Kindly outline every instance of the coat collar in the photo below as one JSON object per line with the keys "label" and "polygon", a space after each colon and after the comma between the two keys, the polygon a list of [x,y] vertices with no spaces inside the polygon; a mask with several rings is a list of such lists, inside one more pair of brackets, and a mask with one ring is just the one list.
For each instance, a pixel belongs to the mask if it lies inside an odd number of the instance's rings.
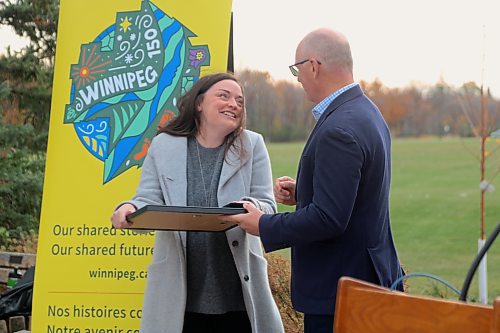
{"label": "coat collar", "polygon": [[[168,199],[171,201],[171,205],[176,205],[185,206],[187,202],[186,200],[187,192],[187,177],[186,173],[187,167],[187,138],[170,136],[170,147],[169,152],[176,152],[169,157],[164,166],[164,174],[159,177],[166,177],[162,181],[167,182]],[[240,143],[245,151],[244,157],[240,160],[238,152],[231,149],[227,152],[227,156],[224,160],[221,172],[218,189],[220,190],[238,171],[241,167],[247,163],[252,153],[252,146],[249,137],[245,131],[240,137]]]}
{"label": "coat collar", "polygon": [[248,136],[246,132],[243,132],[240,136],[238,140],[245,153],[242,159],[240,159],[239,152],[233,149],[229,149],[226,157],[224,161],[221,173],[219,184],[219,189],[222,188],[233,175],[237,173],[240,168],[247,163],[250,157],[252,152],[252,148],[251,143]]}
{"label": "coat collar", "polygon": [[327,118],[338,108],[345,103],[358,97],[364,93],[358,84],[350,89],[344,92],[337,97],[332,102],[318,120],[313,130],[310,135],[304,148],[304,152],[309,144],[311,139]]}

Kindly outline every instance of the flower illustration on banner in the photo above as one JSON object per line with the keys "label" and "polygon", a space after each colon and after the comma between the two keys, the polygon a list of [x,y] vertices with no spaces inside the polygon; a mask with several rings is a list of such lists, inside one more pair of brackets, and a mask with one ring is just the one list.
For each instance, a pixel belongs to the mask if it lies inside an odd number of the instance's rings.
{"label": "flower illustration on banner", "polygon": [[204,61],[206,57],[206,51],[202,49],[191,49],[189,55],[189,59],[191,64],[194,68],[198,68]]}
{"label": "flower illustration on banner", "polygon": [[189,90],[199,77],[201,66],[207,66],[210,62],[208,45],[191,45],[190,38],[197,36],[177,20],[167,15],[152,2],[143,0],[139,11],[118,13],[115,22],[103,31],[90,43],[81,45],[78,63],[71,66],[70,75],[72,83],[69,101],[65,108],[64,123],[73,125],[76,133],[85,150],[104,163],[103,183],[107,183],[130,168],[142,166],[149,145],[159,126],[166,124],[178,114],[176,103],[177,98]]}
{"label": "flower illustration on banner", "polygon": [[96,75],[106,71],[102,68],[112,63],[100,55],[96,55],[95,53],[97,46],[93,46],[88,55],[85,49],[83,51],[80,55],[79,65],[73,67],[72,70],[71,77],[77,85],[77,89],[96,80]]}

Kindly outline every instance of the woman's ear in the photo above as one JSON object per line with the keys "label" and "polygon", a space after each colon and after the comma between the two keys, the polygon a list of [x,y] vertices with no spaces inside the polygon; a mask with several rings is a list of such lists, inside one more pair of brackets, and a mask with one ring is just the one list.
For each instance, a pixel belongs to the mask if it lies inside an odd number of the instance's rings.
{"label": "woman's ear", "polygon": [[199,112],[201,112],[203,108],[202,109],[202,105],[204,97],[203,95],[199,95],[196,100],[195,102],[196,106],[196,110]]}

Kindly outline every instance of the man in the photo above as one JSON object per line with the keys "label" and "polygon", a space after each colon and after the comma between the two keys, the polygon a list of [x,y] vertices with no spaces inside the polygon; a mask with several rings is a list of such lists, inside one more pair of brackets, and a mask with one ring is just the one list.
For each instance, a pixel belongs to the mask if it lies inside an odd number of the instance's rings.
{"label": "man", "polygon": [[389,196],[391,164],[390,153],[391,138],[389,130],[377,107],[363,93],[358,84],[353,81],[352,60],[349,43],[343,35],[331,30],[322,28],[309,33],[298,45],[295,56],[295,64],[290,67],[311,101],[317,104],[312,111],[317,123],[305,146],[300,160],[296,182],[292,178],[284,177],[276,179],[274,189],[277,202],[291,205],[296,204],[296,212],[264,215],[251,204],[244,204],[249,213],[230,217],[249,233],[259,235],[267,252],[291,246],[292,264],[292,301],[295,308],[304,314],[305,333],[332,332],[338,279],[342,276],[350,276],[388,287],[402,274],[391,231],[389,215]]}

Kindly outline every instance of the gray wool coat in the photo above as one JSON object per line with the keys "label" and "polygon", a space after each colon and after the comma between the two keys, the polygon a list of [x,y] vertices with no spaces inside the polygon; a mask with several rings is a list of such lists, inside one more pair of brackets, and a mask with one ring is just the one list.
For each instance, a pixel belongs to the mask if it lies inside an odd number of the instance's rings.
{"label": "gray wool coat", "polygon": [[[186,287],[186,233],[175,231],[156,231],[153,258],[148,270],[140,333],[182,333],[187,294]],[[279,312],[272,296],[267,275],[267,262],[264,257],[259,237],[248,234],[237,226],[226,231],[227,240],[240,277],[245,305],[251,324],[253,333],[279,333],[284,331]],[[186,175],[187,141],[186,137],[176,137],[163,133],[154,138],[142,167],[141,178],[135,196],[129,202],[140,208],[148,204],[185,206],[187,183]],[[242,134],[242,142],[247,154],[240,164],[235,153],[230,149],[223,164],[217,193],[219,206],[241,199],[250,200],[268,214],[277,211],[273,193],[270,160],[261,135],[250,131],[246,130]]]}

